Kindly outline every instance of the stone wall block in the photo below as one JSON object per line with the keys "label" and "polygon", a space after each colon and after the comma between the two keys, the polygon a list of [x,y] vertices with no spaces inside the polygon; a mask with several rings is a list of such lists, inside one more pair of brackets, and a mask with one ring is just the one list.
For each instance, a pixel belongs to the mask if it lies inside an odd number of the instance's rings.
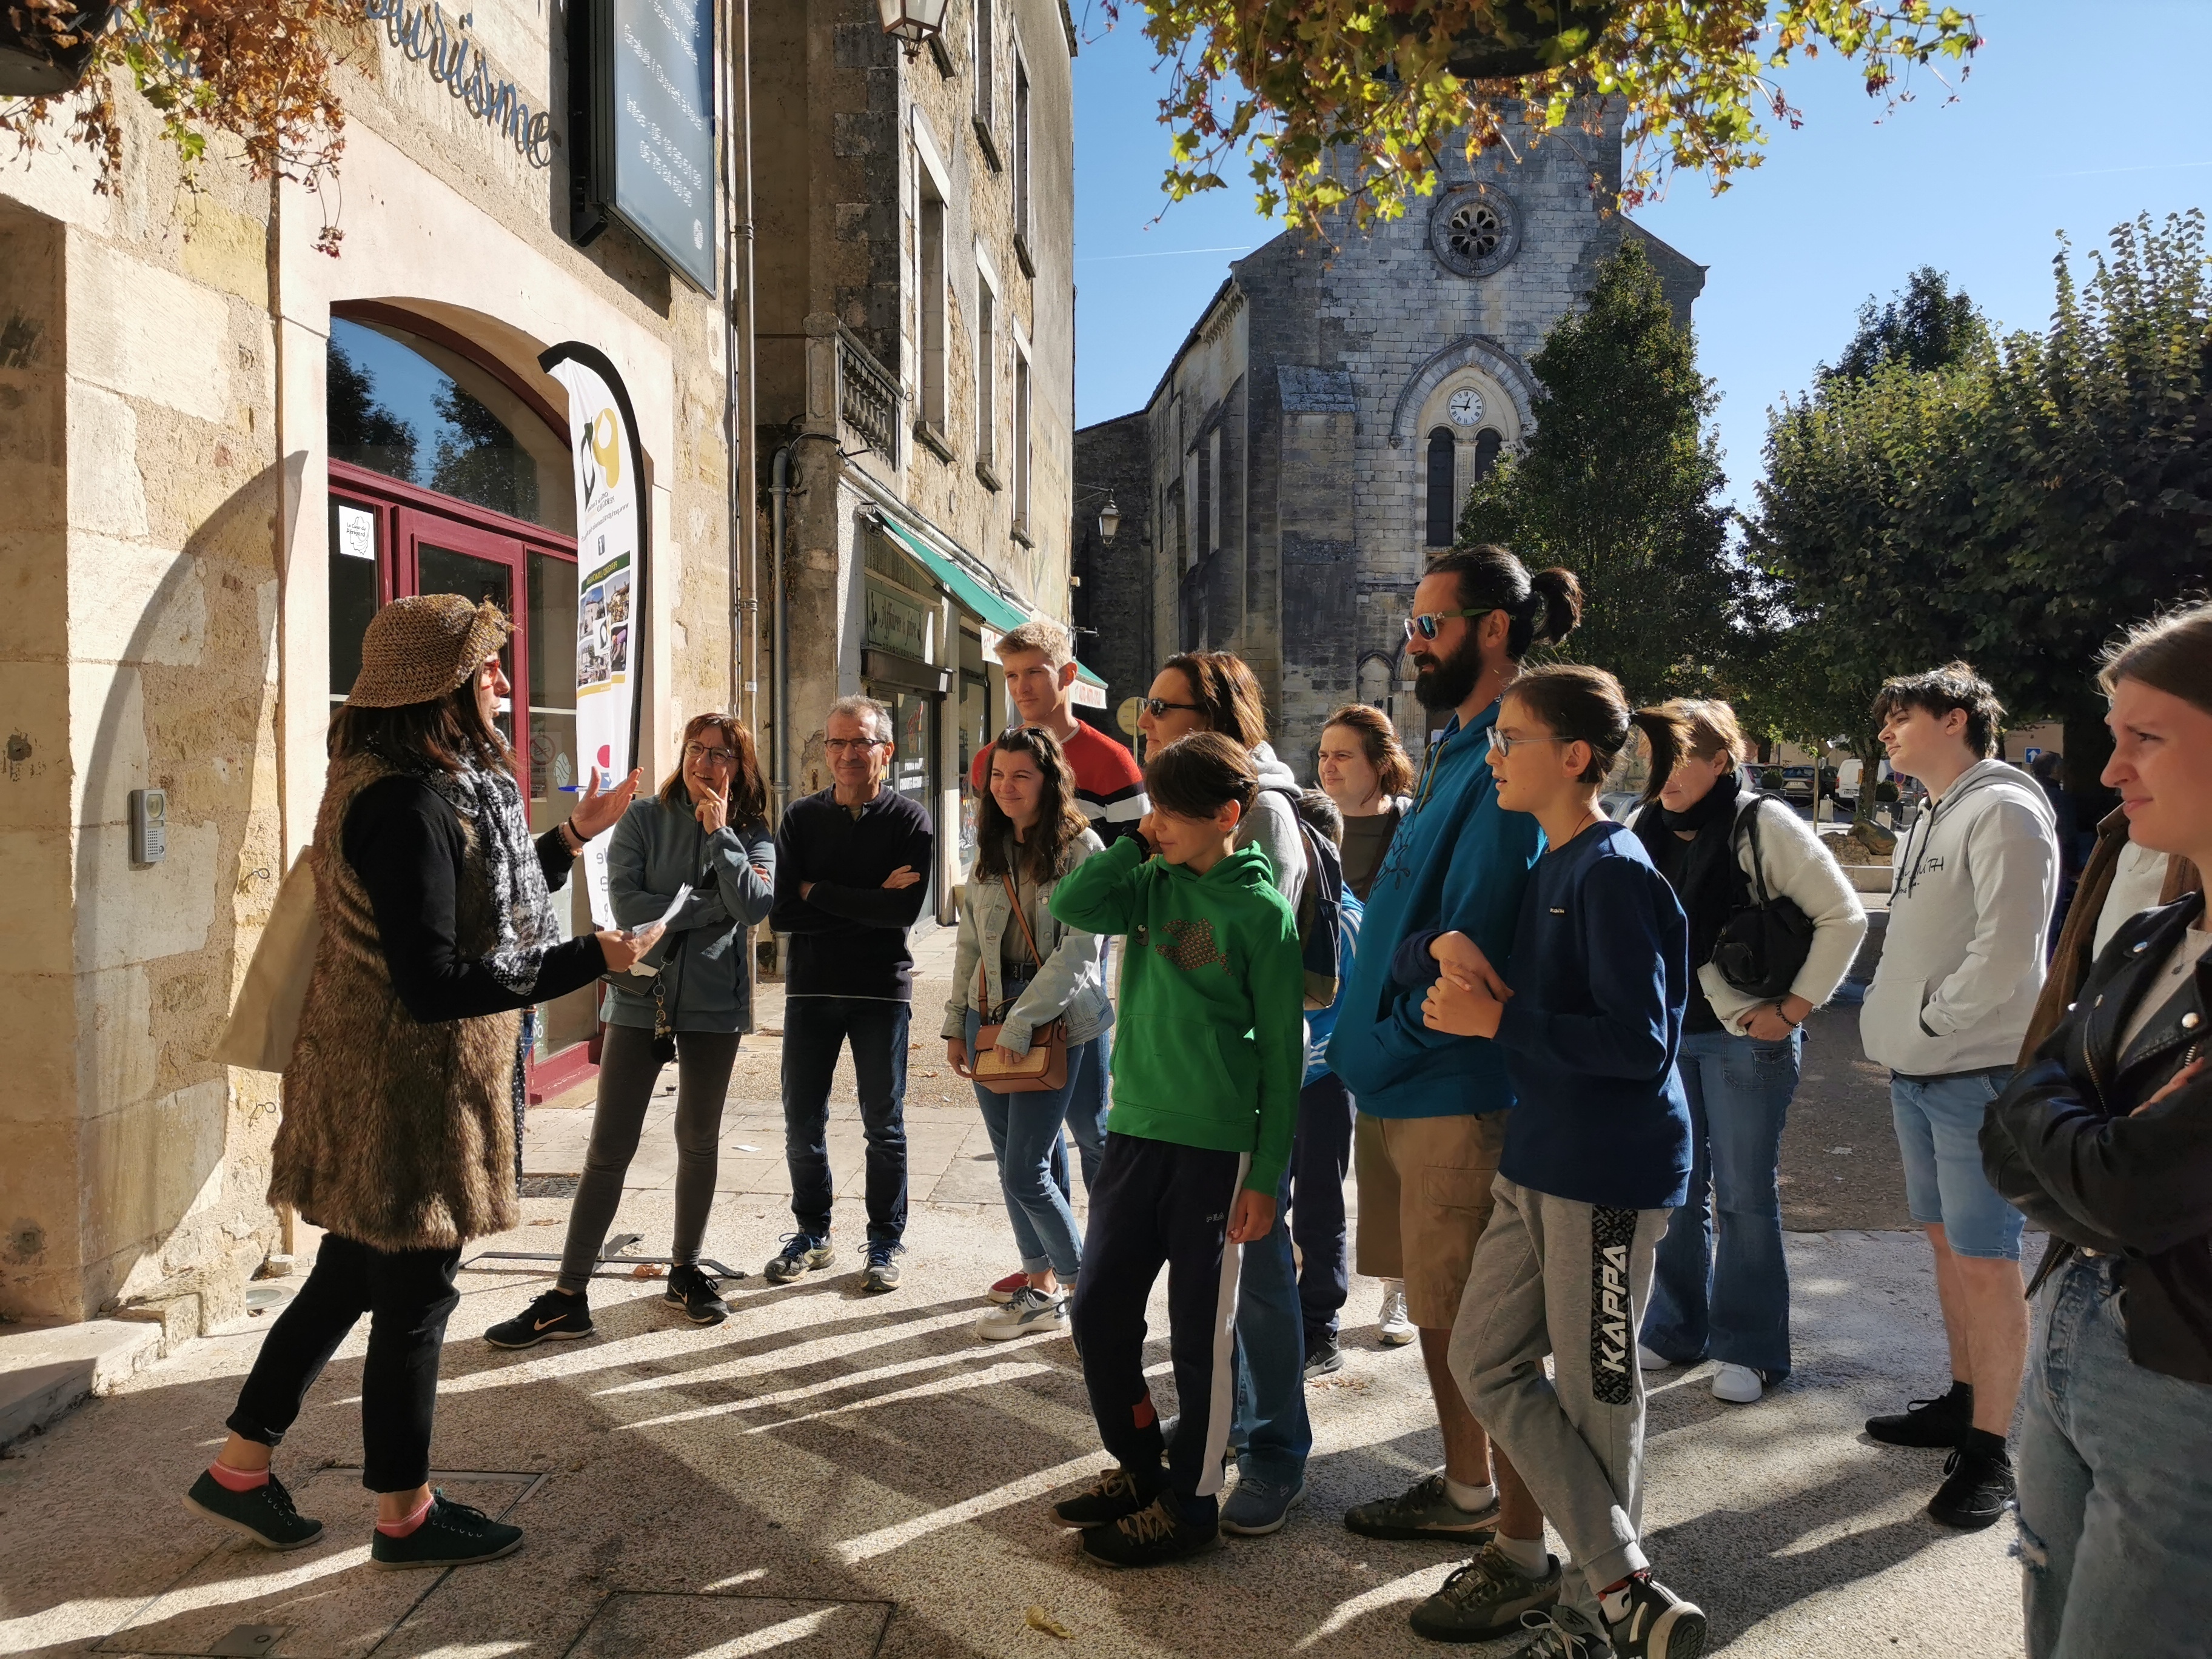
{"label": "stone wall block", "polygon": [[201,561],[191,555],[140,543],[81,534],[71,539],[70,626],[73,655],[83,659],[194,667],[200,664],[208,629],[208,607]]}
{"label": "stone wall block", "polygon": [[104,1302],[118,1292],[139,1256],[168,1233],[187,1213],[212,1176],[219,1180],[227,1116],[227,1089],[221,1080],[214,1080],[157,1100],[147,1101],[84,1123],[81,1147],[85,1221],[84,1251],[89,1280],[100,1263],[113,1276],[106,1286],[88,1284],[88,1298]]}
{"label": "stone wall block", "polygon": [[70,374],[118,393],[164,405],[210,422],[226,421],[231,415],[228,305],[219,292],[151,265],[91,237],[71,237],[68,258],[70,286],[69,356]]}
{"label": "stone wall block", "polygon": [[216,916],[219,831],[214,823],[187,824],[171,822],[165,861],[143,866],[131,864],[128,826],[118,824],[88,827],[82,832],[77,862],[77,937],[80,968],[88,972],[206,948]]}
{"label": "stone wall block", "polygon": [[[0,1005],[8,1008],[17,1035],[9,1050],[7,1087],[0,1090],[0,1124],[7,1125],[7,1155],[0,1159],[0,1170],[17,1156],[13,1138],[15,1127],[75,1118],[76,1084],[76,981],[68,975],[0,971]],[[0,1203],[0,1229],[7,1224],[6,1205]],[[4,1240],[0,1240],[0,1256],[4,1256]]]}
{"label": "stone wall block", "polygon": [[69,706],[77,716],[70,725],[68,822],[78,824],[128,823],[129,792],[152,786],[142,676],[137,668],[108,661],[78,660],[67,669]]}
{"label": "stone wall block", "polygon": [[[57,825],[67,820],[72,771],[68,744],[70,673],[60,663],[0,659],[0,827],[28,830]],[[40,902],[34,896],[18,891],[15,902]]]}
{"label": "stone wall block", "polygon": [[138,460],[137,423],[134,408],[122,398],[80,382],[72,382],[68,398],[69,524],[78,530],[123,538],[145,537],[149,527],[145,482]]}
{"label": "stone wall block", "polygon": [[0,1303],[13,1318],[76,1320],[85,1316],[76,1263],[79,1255],[81,1215],[76,1171],[78,1129],[74,1121],[10,1124],[7,1157],[0,1159]]}
{"label": "stone wall block", "polygon": [[90,1119],[143,1103],[155,1096],[158,1058],[151,977],[145,967],[132,965],[76,976],[75,1023],[82,1036],[77,1053],[77,1074],[71,1094],[78,1116]]}
{"label": "stone wall block", "polygon": [[[0,829],[0,868],[9,872],[10,890],[29,900],[0,906],[0,959],[15,969],[40,974],[70,975],[74,966],[72,922],[67,902],[74,889],[70,834],[57,825],[36,829]],[[42,893],[58,896],[60,903],[41,905],[31,897]]]}

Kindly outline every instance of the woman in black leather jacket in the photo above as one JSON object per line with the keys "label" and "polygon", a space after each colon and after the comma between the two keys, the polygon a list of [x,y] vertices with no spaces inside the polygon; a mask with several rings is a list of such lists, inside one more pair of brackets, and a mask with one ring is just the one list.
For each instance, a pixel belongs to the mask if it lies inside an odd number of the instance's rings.
{"label": "woman in black leather jacket", "polygon": [[[2212,1025],[2212,943],[2203,894],[2194,894],[2131,919],[2100,954],[2064,1018],[1989,1110],[1980,1138],[1984,1166],[1997,1190],[2051,1237],[2031,1295],[2037,1305],[2017,1480],[2029,1659],[2202,1656],[2212,1642],[2212,1577],[2203,1564],[2212,1528],[2212,1082],[2204,1055]],[[2212,605],[2141,628],[2111,656],[2100,680],[2111,697],[2115,750],[2103,781],[2120,793],[2137,844],[2203,862],[2212,851]]]}

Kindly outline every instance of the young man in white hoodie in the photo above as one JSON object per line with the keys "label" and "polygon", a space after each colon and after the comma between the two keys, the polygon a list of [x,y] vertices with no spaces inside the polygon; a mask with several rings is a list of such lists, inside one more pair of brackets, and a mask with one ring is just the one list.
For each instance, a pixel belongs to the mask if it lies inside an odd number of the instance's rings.
{"label": "young man in white hoodie", "polygon": [[1862,1011],[1861,1036],[1868,1057],[1891,1068],[1893,1119],[1903,1158],[1909,1207],[1930,1241],[1954,1379],[1948,1393],[1867,1422],[1871,1437],[1893,1444],[1955,1449],[1928,1513],[1944,1524],[1973,1530],[1996,1521],[2015,1490],[2006,1442],[2024,1367],[2028,1326],[2019,1262],[2024,1220],[1984,1176],[1978,1139],[1987,1107],[2008,1081],[2045,977],[2044,937],[2056,896],[2059,854],[2047,796],[2030,775],[1995,758],[2002,709],[1989,684],[1960,661],[1943,668],[1886,682],[1873,710],[1893,768],[1925,787],[1930,805],[1897,847],[1884,951]]}

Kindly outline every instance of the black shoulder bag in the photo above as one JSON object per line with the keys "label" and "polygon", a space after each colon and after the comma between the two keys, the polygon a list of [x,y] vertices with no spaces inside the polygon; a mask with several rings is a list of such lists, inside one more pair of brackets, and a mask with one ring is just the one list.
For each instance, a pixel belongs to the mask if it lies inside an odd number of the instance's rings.
{"label": "black shoulder bag", "polygon": [[1768,897],[1760,857],[1758,823],[1764,795],[1753,795],[1737,821],[1747,825],[1753,870],[1747,882],[1742,879],[1741,859],[1737,860],[1739,896],[1717,939],[1711,960],[1729,985],[1743,994],[1764,1000],[1786,996],[1809,955],[1815,926],[1800,907],[1786,896]]}

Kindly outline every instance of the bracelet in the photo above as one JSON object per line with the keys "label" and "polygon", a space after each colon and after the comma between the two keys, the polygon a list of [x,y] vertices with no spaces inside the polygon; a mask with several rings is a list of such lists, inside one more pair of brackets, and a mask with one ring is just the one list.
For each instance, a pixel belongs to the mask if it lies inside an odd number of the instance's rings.
{"label": "bracelet", "polygon": [[589,840],[574,829],[572,818],[562,823],[558,827],[565,841],[570,845],[572,856],[580,854]]}

